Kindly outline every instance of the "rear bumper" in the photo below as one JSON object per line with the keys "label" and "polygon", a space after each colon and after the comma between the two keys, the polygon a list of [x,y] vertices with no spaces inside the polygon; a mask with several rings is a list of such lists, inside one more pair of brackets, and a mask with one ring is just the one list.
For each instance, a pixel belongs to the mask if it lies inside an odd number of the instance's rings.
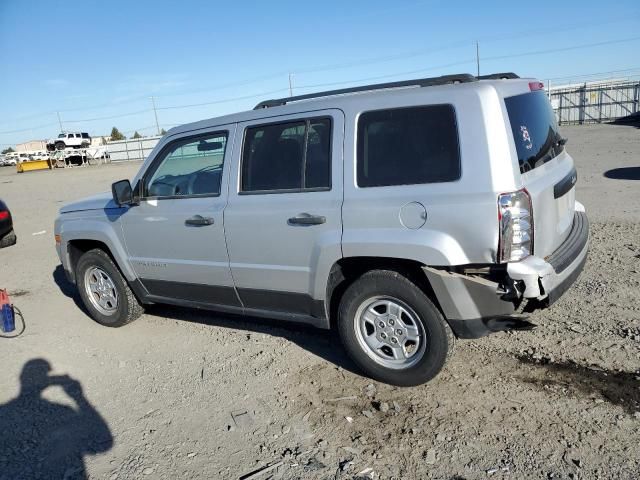
{"label": "rear bumper", "polygon": [[575,281],[583,269],[586,262],[589,240],[589,223],[585,211],[576,211],[571,232],[563,244],[552,254],[545,259],[531,256],[520,262],[508,265],[507,272],[510,278],[523,284],[522,296],[527,299],[534,299],[540,301],[542,306],[548,306],[555,302]]}
{"label": "rear bumper", "polygon": [[13,227],[11,217],[6,220],[0,221],[0,238],[2,238],[13,230]]}
{"label": "rear bumper", "polygon": [[506,264],[506,269],[499,278],[490,279],[427,267],[423,268],[445,317],[458,338],[477,338],[493,332],[511,329],[528,329],[533,326],[524,317],[516,314],[516,305],[526,300],[526,311],[531,311],[547,307],[559,299],[577,279],[584,267],[587,258],[589,234],[589,226],[587,217],[581,205],[578,203],[571,232],[563,244],[551,255],[545,259],[531,256],[519,262]]}

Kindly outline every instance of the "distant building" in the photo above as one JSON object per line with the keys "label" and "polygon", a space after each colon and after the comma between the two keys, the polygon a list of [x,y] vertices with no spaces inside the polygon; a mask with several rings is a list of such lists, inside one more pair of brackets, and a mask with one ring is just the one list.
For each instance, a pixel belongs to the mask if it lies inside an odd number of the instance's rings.
{"label": "distant building", "polygon": [[96,147],[105,145],[106,143],[107,142],[111,140],[111,138],[108,134],[104,136],[92,136],[91,147]]}
{"label": "distant building", "polygon": [[18,152],[29,152],[46,151],[46,141],[42,140],[34,140],[26,142],[20,144],[16,144],[15,150]]}

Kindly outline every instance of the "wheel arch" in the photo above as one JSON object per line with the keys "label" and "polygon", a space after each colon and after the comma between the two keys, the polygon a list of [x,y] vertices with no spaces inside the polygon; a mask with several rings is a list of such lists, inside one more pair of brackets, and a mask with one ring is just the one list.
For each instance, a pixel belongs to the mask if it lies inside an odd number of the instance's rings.
{"label": "wheel arch", "polygon": [[126,280],[130,283],[136,279],[135,272],[127,260],[127,255],[122,240],[112,225],[100,220],[79,218],[61,223],[60,233],[63,241],[62,263],[74,280],[77,262],[81,255],[92,248],[100,248],[108,254],[119,269]]}
{"label": "wheel arch", "polygon": [[402,258],[361,256],[363,257],[344,257],[335,262],[331,267],[327,283],[325,308],[327,312],[331,328],[334,328],[340,301],[347,288],[362,275],[373,270],[388,270],[395,271],[406,277],[414,283],[425,293],[438,309],[444,315],[437,297],[423,269],[425,265],[418,261]]}
{"label": "wheel arch", "polygon": [[87,239],[72,239],[67,244],[67,249],[69,257],[69,272],[77,282],[76,275],[76,268],[79,260],[82,255],[87,252],[94,249],[101,249],[112,259],[117,266],[121,269],[111,250],[107,244],[99,240]]}

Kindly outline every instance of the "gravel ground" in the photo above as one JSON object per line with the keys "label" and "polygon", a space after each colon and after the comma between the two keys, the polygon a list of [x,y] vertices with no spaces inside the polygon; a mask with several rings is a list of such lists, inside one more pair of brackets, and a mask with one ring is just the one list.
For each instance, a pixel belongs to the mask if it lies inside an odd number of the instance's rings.
{"label": "gravel ground", "polygon": [[502,333],[474,341],[460,341],[454,358],[434,381],[419,387],[402,389],[373,382],[361,376],[343,353],[335,334],[273,322],[160,306],[153,307],[139,320],[122,329],[107,329],[92,322],[78,305],[76,296],[61,274],[53,246],[52,225],[60,204],[108,188],[113,180],[133,176],[139,165],[117,165],[17,174],[10,168],[0,169],[0,196],[9,203],[15,217],[18,245],[0,251],[0,287],[8,288],[27,321],[27,332],[17,340],[0,340],[0,479],[34,477],[47,465],[43,478],[203,478],[345,479],[349,478],[536,479],[640,479],[640,174],[640,130],[628,126],[565,127],[579,172],[578,197],[586,206],[592,222],[590,259],[579,281],[552,309],[532,315],[535,331]]}

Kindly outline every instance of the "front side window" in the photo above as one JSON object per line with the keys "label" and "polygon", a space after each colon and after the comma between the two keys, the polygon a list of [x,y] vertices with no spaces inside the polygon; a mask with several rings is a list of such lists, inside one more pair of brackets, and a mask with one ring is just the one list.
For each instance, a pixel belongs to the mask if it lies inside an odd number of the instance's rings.
{"label": "front side window", "polygon": [[83,133],[81,134],[82,138],[89,138],[89,137],[88,133]]}
{"label": "front side window", "polygon": [[357,158],[357,181],[359,187],[370,187],[421,184],[456,181],[461,175],[459,146],[455,112],[451,105],[432,105],[428,106],[371,111],[361,114],[358,121]]}
{"label": "front side window", "polygon": [[246,129],[242,158],[241,192],[292,190],[330,189],[330,165],[331,121],[328,117],[251,127]]}
{"label": "front side window", "polygon": [[143,197],[176,197],[198,195],[219,195],[220,193],[224,157],[228,134],[227,132],[218,132],[210,134],[178,140],[169,144],[160,155],[161,159],[150,170],[145,176]]}

